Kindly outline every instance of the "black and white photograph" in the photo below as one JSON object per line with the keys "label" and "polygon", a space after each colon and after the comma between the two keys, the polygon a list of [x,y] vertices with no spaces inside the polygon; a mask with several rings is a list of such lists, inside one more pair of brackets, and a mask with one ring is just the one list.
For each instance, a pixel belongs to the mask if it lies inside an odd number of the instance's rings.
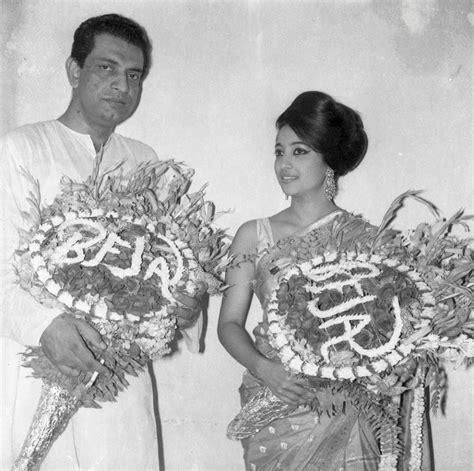
{"label": "black and white photograph", "polygon": [[0,471],[471,471],[474,467],[474,132],[473,68],[474,3],[466,0],[1,0],[0,224]]}

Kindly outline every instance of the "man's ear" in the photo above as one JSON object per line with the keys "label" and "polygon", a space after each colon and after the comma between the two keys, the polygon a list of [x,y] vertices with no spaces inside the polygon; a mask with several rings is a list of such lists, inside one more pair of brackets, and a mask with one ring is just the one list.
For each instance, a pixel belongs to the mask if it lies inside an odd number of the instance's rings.
{"label": "man's ear", "polygon": [[69,82],[72,87],[73,88],[77,88],[81,71],[81,67],[79,65],[76,60],[71,57],[69,57],[66,62],[66,70]]}

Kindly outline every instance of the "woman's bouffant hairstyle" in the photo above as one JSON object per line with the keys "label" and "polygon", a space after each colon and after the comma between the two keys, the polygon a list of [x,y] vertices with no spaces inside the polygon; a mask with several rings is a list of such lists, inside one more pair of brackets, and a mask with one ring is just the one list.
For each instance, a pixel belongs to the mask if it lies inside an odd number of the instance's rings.
{"label": "woman's bouffant hairstyle", "polygon": [[133,20],[117,14],[108,14],[90,18],[81,23],[74,34],[71,56],[78,64],[82,68],[86,59],[95,46],[95,36],[102,34],[109,34],[119,38],[141,49],[143,53],[144,62],[142,80],[146,77],[151,66],[151,57],[152,45],[145,29]]}
{"label": "woman's bouffant hairstyle", "polygon": [[330,96],[324,93],[316,91],[310,91],[300,94],[275,122],[278,130],[287,125],[294,131],[296,135],[317,152],[321,153],[328,166],[333,169],[337,177],[345,175],[357,167],[365,156],[368,145],[368,139],[364,129],[362,121],[358,113],[346,106],[337,102]]}

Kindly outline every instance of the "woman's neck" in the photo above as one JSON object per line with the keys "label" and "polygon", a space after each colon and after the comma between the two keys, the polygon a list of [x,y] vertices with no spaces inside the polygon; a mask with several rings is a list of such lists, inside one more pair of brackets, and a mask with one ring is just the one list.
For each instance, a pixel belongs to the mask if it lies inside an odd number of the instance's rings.
{"label": "woman's neck", "polygon": [[317,220],[338,209],[338,206],[332,200],[328,200],[325,198],[302,198],[294,197],[288,210],[287,214],[290,220],[295,226],[304,227]]}

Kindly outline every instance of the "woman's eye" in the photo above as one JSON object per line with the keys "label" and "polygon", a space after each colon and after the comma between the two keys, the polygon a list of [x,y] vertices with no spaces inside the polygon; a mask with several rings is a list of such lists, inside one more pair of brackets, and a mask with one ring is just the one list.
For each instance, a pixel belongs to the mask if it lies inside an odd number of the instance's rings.
{"label": "woman's eye", "polygon": [[281,150],[275,150],[275,154],[274,152],[276,158],[278,158],[282,156],[283,156],[283,151]]}
{"label": "woman's eye", "polygon": [[297,155],[304,155],[308,153],[309,152],[305,149],[301,148],[297,148],[294,150],[294,154]]}

